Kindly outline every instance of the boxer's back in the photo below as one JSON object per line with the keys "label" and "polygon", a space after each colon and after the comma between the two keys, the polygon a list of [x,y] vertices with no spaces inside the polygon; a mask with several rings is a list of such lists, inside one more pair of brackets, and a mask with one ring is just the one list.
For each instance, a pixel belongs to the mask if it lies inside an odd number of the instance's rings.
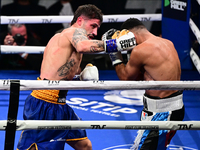
{"label": "boxer's back", "polygon": [[[173,81],[180,80],[181,72],[181,68],[180,63],[177,52],[174,47],[173,43],[170,41],[162,38],[156,37],[154,37],[149,39],[140,45],[140,47],[145,47],[141,49],[143,49],[143,52],[146,46],[146,50],[144,53],[143,65],[144,67],[144,80],[166,81]],[[172,93],[175,91],[167,91],[151,90],[147,90],[148,94],[153,96],[164,95],[168,95],[168,93]]]}
{"label": "boxer's back", "polygon": [[[160,80],[158,81],[167,80],[180,80],[180,76],[181,72],[180,67],[180,63],[177,52],[176,51],[172,43],[173,42],[168,41],[168,40],[156,37],[157,38],[154,38],[150,39],[142,44],[140,45],[142,46],[146,46],[146,52],[143,52],[147,55],[143,57],[146,57],[143,61],[145,71],[152,77],[148,79],[148,75],[145,80]],[[148,44],[152,45],[153,46],[148,46]]]}

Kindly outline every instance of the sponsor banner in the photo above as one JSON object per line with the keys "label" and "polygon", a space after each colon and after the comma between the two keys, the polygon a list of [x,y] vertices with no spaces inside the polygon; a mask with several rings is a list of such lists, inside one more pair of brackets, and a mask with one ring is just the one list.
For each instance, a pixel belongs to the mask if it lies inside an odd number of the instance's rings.
{"label": "sponsor banner", "polygon": [[187,0],[164,0],[163,5],[164,5],[163,8],[163,17],[165,17],[178,20],[186,21],[187,19],[187,6],[188,8]]}
{"label": "sponsor banner", "polygon": [[189,55],[190,50],[191,46],[190,36],[191,28],[190,30],[189,24],[191,1],[189,0],[162,0],[163,4],[162,5],[162,37],[168,39],[172,41],[178,53],[181,64],[181,69],[192,69],[193,67],[192,61],[190,57],[188,57]]}
{"label": "sponsor banner", "polygon": [[73,109],[77,109],[83,111],[85,111],[98,114],[114,117],[120,117],[120,115],[129,114],[134,114],[138,112],[139,111],[131,107],[134,106],[143,106],[143,98],[144,90],[110,90],[112,91],[107,91],[103,94],[103,97],[100,96],[99,99],[103,99],[103,102],[98,100],[90,100],[86,97],[81,97],[83,96],[77,97],[73,97],[68,100],[66,100],[66,103],[70,105]]}

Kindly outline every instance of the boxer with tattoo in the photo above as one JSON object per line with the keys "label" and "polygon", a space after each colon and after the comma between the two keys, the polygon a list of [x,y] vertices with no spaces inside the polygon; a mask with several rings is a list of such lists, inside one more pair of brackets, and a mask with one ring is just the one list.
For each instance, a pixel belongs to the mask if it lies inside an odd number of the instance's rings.
{"label": "boxer with tattoo", "polygon": [[[44,51],[43,59],[41,67],[40,76],[37,80],[72,80],[76,73],[77,73],[81,63],[83,53],[92,53],[97,52],[104,51],[104,45],[103,41],[99,40],[91,40],[97,35],[97,31],[101,24],[103,19],[101,10],[93,5],[81,5],[77,10],[71,23],[71,27],[67,28],[60,33],[55,34],[50,40],[47,45]],[[61,90],[33,90],[31,94],[27,98],[25,103],[24,108],[23,116],[25,120],[80,120],[71,107],[66,103],[66,99],[67,91]],[[64,150],[65,143],[69,144],[73,148],[76,150],[91,150],[92,146],[91,142],[87,137],[85,130],[26,130],[22,132],[17,148],[20,150],[57,150]],[[83,71],[80,75],[82,80],[98,80],[98,69],[90,64]],[[89,71],[89,73],[85,72]]]}

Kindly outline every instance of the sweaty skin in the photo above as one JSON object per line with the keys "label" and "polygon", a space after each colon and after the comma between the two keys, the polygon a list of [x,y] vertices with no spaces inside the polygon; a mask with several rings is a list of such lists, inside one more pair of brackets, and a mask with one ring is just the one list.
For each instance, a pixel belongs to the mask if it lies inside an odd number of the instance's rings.
{"label": "sweaty skin", "polygon": [[82,60],[82,53],[91,53],[104,51],[103,41],[97,40],[89,40],[93,38],[96,34],[97,36],[97,30],[100,26],[100,21],[97,19],[84,19],[84,17],[79,17],[77,23],[70,27],[57,34],[51,38],[44,51],[43,62],[42,61],[41,72],[41,76],[40,74],[41,80],[45,78],[51,80],[69,80],[73,79],[73,78],[78,71],[80,64]]}
{"label": "sweaty skin", "polygon": [[[140,31],[136,31],[133,29],[130,31],[133,32],[136,38],[137,43],[138,45],[134,48],[133,49],[131,53],[130,59],[126,65],[126,67],[123,63],[116,66],[115,65],[115,69],[120,80],[141,80],[148,81],[152,80],[157,81],[175,81],[180,80],[181,72],[180,62],[178,56],[177,52],[172,42],[166,39],[155,36],[145,29],[140,29]],[[162,98],[168,96],[173,93],[177,91],[175,90],[146,90],[145,93],[151,96],[156,96]]]}
{"label": "sweaty skin", "polygon": [[[97,34],[97,30],[100,26],[101,22],[99,19],[89,19],[84,16],[80,16],[74,24],[70,27],[57,34],[51,38],[46,47],[44,51],[42,64],[40,74],[40,79],[57,80],[72,80],[76,73],[79,71],[83,53],[91,53],[104,51],[103,41],[97,40],[92,40]],[[67,145],[68,144],[76,150],[92,150],[92,145],[90,139],[82,139],[84,140],[72,141],[67,141]],[[30,150],[34,150],[37,148],[33,145]]]}

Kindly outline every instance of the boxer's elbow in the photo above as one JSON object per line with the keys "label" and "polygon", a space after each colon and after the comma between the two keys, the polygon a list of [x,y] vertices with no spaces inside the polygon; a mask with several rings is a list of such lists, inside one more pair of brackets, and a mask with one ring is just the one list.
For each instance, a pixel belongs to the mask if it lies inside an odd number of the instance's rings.
{"label": "boxer's elbow", "polygon": [[117,74],[119,79],[122,80],[126,81],[131,80],[137,80],[137,75],[135,74],[131,74],[125,71],[126,70],[120,70],[122,71],[118,71]]}
{"label": "boxer's elbow", "polygon": [[128,80],[128,77],[126,76],[127,75],[122,72],[119,72],[118,70],[117,75],[120,80],[125,80],[123,81]]}

